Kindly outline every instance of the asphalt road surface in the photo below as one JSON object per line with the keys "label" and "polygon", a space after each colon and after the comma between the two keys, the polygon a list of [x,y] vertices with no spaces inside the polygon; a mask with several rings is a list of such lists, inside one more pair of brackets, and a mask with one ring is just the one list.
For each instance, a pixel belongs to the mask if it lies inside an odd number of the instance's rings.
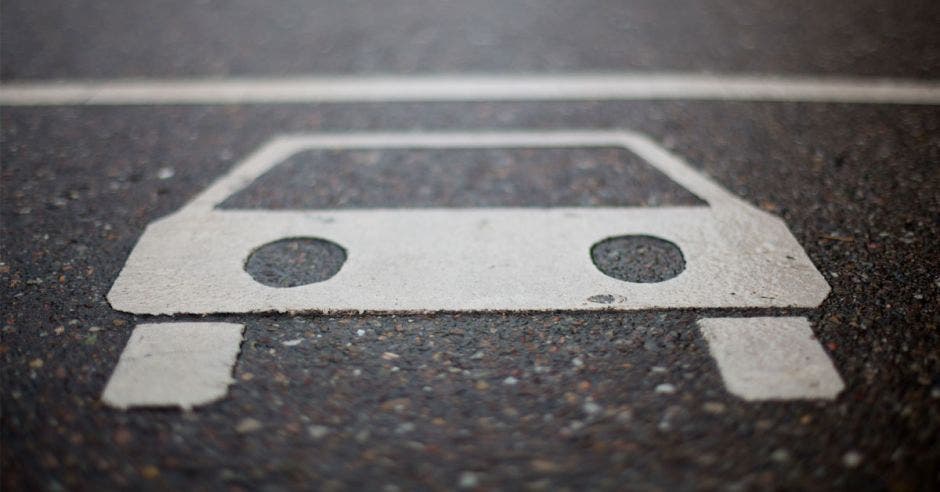
{"label": "asphalt road surface", "polygon": [[[694,100],[640,100],[269,104],[4,106],[0,115],[2,362],[2,485],[7,490],[209,489],[238,490],[756,490],[938,490],[940,483],[940,110],[936,105]],[[818,309],[723,310],[703,309],[608,312],[138,316],[113,310],[105,297],[147,224],[179,209],[237,162],[277,134],[316,132],[563,129],[628,129],[648,135],[743,200],[782,219],[833,289]],[[826,76],[867,76],[930,80],[940,79],[940,5],[936,2],[689,2],[681,4],[603,2],[257,2],[37,2],[6,0],[0,20],[0,75],[4,84],[54,80],[363,74],[648,72],[665,71]],[[533,154],[503,153],[504,170],[470,168],[464,174],[443,173],[433,165],[442,156],[405,154],[380,159],[373,173],[355,167],[274,170],[228,203],[240,207],[548,206],[695,203],[655,175],[638,187],[604,166],[560,167],[538,180],[525,162]],[[228,397],[192,411],[109,408],[100,396],[136,323],[174,320],[239,322],[247,325]],[[835,400],[748,402],[729,393],[695,321],[712,316],[806,316],[847,387]],[[331,180],[323,193],[308,196],[295,183],[309,171]]]}

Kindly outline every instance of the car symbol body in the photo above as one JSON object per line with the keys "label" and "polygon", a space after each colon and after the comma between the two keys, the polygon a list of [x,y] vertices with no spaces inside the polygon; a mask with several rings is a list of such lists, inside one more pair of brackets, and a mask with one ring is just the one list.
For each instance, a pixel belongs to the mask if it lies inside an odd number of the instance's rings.
{"label": "car symbol body", "polygon": [[[379,312],[625,310],[673,308],[731,308],[818,307],[830,288],[782,221],[736,197],[646,136],[623,130],[381,133],[289,135],[273,138],[181,209],[149,225],[133,250],[107,297],[115,309],[140,314],[286,312]],[[624,147],[703,201],[704,206],[628,207],[584,207],[396,208],[293,210],[235,210],[218,208],[219,204],[292,155],[311,149],[462,149],[612,146]],[[323,281],[286,288],[260,284],[244,269],[248,257],[261,246],[288,238],[315,238],[341,245],[348,257],[335,275]],[[606,239],[626,236],[656,237],[678,246],[685,260],[685,269],[672,279],[652,283],[630,282],[604,275],[591,260],[591,247]]]}

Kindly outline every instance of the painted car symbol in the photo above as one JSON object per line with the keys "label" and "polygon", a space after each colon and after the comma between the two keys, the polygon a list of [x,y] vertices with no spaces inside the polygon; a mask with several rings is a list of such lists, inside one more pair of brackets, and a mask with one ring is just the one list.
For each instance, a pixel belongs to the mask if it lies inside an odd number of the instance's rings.
{"label": "painted car symbol", "polygon": [[[283,312],[385,312],[594,310],[601,309],[818,307],[830,288],[782,221],[736,197],[645,136],[627,131],[535,131],[531,132],[389,133],[291,135],[278,137],[264,145],[177,212],[148,225],[107,297],[117,310],[141,314]],[[630,207],[325,209],[319,210],[222,210],[218,204],[294,154],[312,149],[466,149],[613,146],[625,148],[702,200],[707,206]],[[347,252],[346,262],[334,276],[319,282],[285,288],[261,284],[245,271],[246,259],[261,246],[289,238],[313,238],[337,244]],[[654,237],[679,246],[685,261],[685,270],[673,278],[653,283],[629,282],[603,274],[592,262],[591,248],[606,239],[626,236]]]}

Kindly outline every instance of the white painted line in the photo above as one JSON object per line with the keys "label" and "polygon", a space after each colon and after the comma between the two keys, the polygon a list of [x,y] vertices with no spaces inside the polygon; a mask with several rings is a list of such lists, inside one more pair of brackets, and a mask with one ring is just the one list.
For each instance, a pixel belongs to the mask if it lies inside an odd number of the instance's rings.
{"label": "white painted line", "polygon": [[228,386],[234,381],[231,374],[239,352],[244,326],[240,324],[207,322],[142,324],[135,328],[103,393],[102,400],[108,405],[123,409],[134,407],[179,407],[187,409],[215,401],[225,396]]}
{"label": "white painted line", "polygon": [[[281,312],[415,312],[466,311],[635,310],[659,308],[816,307],[824,300],[830,288],[781,220],[737,198],[643,135],[625,131],[541,131],[537,132],[301,135],[277,138],[242,161],[181,210],[148,226],[107,296],[114,309],[142,314]],[[708,206],[641,208],[475,208],[310,210],[217,210],[216,205],[295,153],[310,149],[552,147],[624,147],[703,200]],[[252,251],[273,241],[304,236],[334,242],[347,250],[347,260],[337,274],[328,280],[290,288],[271,287],[256,282],[243,268]],[[647,235],[662,238],[680,247],[687,266],[677,277],[658,283],[631,283],[608,277],[595,267],[589,250],[603,239],[625,235]]]}
{"label": "white painted line", "polygon": [[940,105],[940,82],[897,79],[700,74],[690,73],[626,73],[597,74],[503,75],[450,75],[204,79],[194,79],[12,82],[0,86],[0,105],[193,105],[279,103],[477,101],[638,100],[699,100],[788,101],[847,103],[913,104]]}
{"label": "white painted line", "polygon": [[729,392],[747,400],[833,399],[845,388],[842,380],[826,353],[814,336],[808,320],[802,317],[762,317],[758,318],[712,318],[699,320],[699,327],[719,368],[723,380]]}

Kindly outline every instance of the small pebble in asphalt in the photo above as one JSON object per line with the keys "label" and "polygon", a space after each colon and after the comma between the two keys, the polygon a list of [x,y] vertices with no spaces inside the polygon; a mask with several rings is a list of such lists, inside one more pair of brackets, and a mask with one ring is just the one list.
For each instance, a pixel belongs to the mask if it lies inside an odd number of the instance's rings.
{"label": "small pebble in asphalt", "polygon": [[596,403],[591,401],[588,401],[583,404],[582,408],[585,413],[589,415],[594,415],[598,413],[602,410],[602,407]]}
{"label": "small pebble in asphalt", "polygon": [[261,429],[262,425],[258,420],[251,418],[243,418],[237,425],[235,429],[237,433],[248,433],[256,431]]}
{"label": "small pebble in asphalt", "polygon": [[674,385],[666,383],[662,384],[656,385],[655,392],[661,394],[672,394],[676,392],[676,389]]}
{"label": "small pebble in asphalt", "polygon": [[770,457],[772,461],[779,463],[784,463],[790,460],[790,455],[788,451],[784,449],[777,449],[772,453]]}
{"label": "small pebble in asphalt", "polygon": [[503,384],[508,385],[514,385],[518,383],[518,379],[514,378],[516,377],[509,376],[503,380]]}
{"label": "small pebble in asphalt", "polygon": [[408,433],[414,431],[416,427],[414,423],[407,422],[400,424],[396,429],[397,434],[403,434]]}
{"label": "small pebble in asphalt", "polygon": [[479,482],[479,478],[476,473],[471,472],[467,471],[468,472],[461,472],[458,483],[459,488],[465,489],[474,488],[478,486]]}
{"label": "small pebble in asphalt", "polygon": [[573,366],[578,367],[582,367],[584,364],[581,358],[575,357],[571,362]]}
{"label": "small pebble in asphalt", "polygon": [[853,450],[844,454],[842,459],[843,465],[849,468],[854,468],[860,465],[862,461],[863,457],[859,452]]}
{"label": "small pebble in asphalt", "polygon": [[153,479],[158,477],[160,473],[159,469],[155,466],[151,465],[146,465],[141,470],[141,475],[146,479]]}
{"label": "small pebble in asphalt", "polygon": [[717,402],[707,402],[703,404],[703,410],[708,413],[713,414],[719,414],[724,413],[726,407],[723,403]]}
{"label": "small pebble in asphalt", "polygon": [[325,426],[319,425],[310,425],[307,429],[310,436],[314,439],[320,439],[326,436],[329,432],[329,428]]}

